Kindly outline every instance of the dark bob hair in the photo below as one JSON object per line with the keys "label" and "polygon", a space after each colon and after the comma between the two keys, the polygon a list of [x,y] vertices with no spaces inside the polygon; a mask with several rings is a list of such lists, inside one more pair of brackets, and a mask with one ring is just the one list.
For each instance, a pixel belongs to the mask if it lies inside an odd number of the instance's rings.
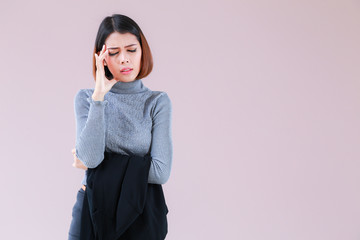
{"label": "dark bob hair", "polygon": [[[150,48],[145,37],[140,28],[135,21],[128,17],[124,15],[118,14],[114,14],[111,16],[107,16],[101,23],[99,27],[95,42],[95,45],[93,55],[93,74],[95,82],[96,80],[96,62],[95,53],[99,54],[108,36],[114,32],[118,32],[122,34],[126,33],[130,33],[136,36],[137,39],[140,44],[142,51],[140,66],[140,70],[138,75],[135,80],[144,78],[150,74],[152,70],[153,66],[153,60]],[[105,67],[104,65],[105,75],[110,81],[113,77],[113,76],[106,65]]]}

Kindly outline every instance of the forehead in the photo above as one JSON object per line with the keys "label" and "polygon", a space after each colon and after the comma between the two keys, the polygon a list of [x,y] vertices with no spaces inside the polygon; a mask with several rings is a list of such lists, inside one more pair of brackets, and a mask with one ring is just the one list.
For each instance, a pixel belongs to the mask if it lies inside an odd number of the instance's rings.
{"label": "forehead", "polygon": [[124,34],[116,32],[114,32],[110,34],[105,41],[106,46],[109,48],[114,47],[118,47],[123,48],[131,44],[139,44],[138,40],[137,40],[136,36],[130,33],[124,33]]}

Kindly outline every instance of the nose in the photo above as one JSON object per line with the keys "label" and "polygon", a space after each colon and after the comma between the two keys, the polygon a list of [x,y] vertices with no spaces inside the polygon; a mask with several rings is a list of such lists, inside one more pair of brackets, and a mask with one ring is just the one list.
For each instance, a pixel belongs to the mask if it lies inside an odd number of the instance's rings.
{"label": "nose", "polygon": [[126,63],[124,62],[128,63],[129,62],[128,57],[128,56],[122,53],[120,55],[120,60],[121,64]]}

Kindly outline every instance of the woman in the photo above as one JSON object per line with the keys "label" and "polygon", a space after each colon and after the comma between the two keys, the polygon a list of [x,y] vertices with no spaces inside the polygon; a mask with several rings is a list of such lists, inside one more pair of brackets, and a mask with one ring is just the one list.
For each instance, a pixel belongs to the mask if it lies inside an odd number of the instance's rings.
{"label": "woman", "polygon": [[[171,130],[172,104],[166,92],[160,91],[152,91],[143,84],[142,79],[149,75],[152,70],[153,64],[152,55],[146,39],[138,25],[129,17],[118,14],[114,14],[105,18],[101,23],[96,37],[93,62],[93,73],[95,81],[95,87],[91,89],[80,89],[75,97],[74,102],[76,121],[76,144],[73,150],[74,160],[73,166],[81,169],[94,168],[100,164],[104,158],[104,151],[112,151],[128,155],[135,155],[144,156],[149,152],[152,159],[147,182],[157,184],[165,184],[169,178],[171,169],[173,152]],[[69,239],[79,239],[80,233],[80,219],[86,184],[87,172],[86,170],[81,186],[77,194],[77,199],[72,211],[72,219],[69,232]]]}

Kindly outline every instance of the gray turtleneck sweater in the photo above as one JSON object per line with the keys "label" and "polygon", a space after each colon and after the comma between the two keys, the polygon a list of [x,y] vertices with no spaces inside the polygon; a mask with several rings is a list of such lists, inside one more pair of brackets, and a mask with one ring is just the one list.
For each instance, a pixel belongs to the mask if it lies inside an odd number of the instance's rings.
{"label": "gray turtleneck sweater", "polygon": [[[153,91],[143,85],[142,80],[138,79],[131,82],[122,82],[118,81],[104,97],[104,101],[94,101],[92,98],[94,88],[88,89],[80,89],[75,96],[74,101],[74,105],[76,121],[76,155],[84,164],[87,168],[94,168],[100,164],[104,157],[104,151],[112,151],[127,155],[132,155],[145,156],[149,151],[152,158],[148,179],[148,183],[163,184],[169,179],[172,163],[172,157],[173,153],[171,127],[172,123],[172,104],[166,92],[158,91]],[[87,171],[85,171],[84,177],[81,183],[86,185]]]}

